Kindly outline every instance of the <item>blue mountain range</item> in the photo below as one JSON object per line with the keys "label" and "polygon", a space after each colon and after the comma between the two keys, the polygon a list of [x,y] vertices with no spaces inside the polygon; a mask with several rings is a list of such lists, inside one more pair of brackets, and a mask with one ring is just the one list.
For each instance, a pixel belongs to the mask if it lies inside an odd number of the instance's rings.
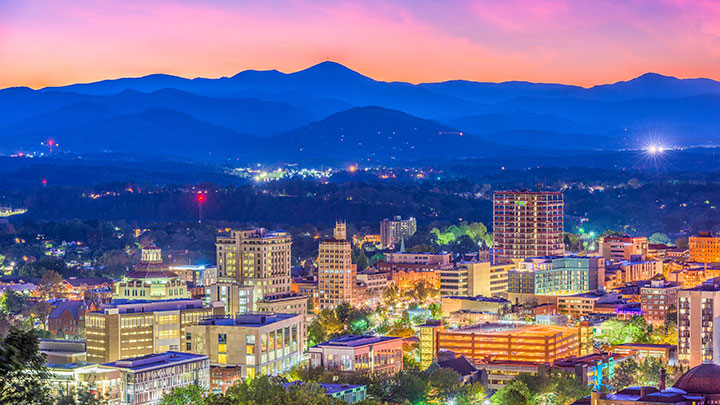
{"label": "blue mountain range", "polygon": [[19,87],[0,90],[0,153],[43,150],[41,143],[51,138],[61,146],[57,149],[77,153],[116,152],[174,155],[194,159],[241,159],[253,161],[319,159],[328,158],[376,162],[423,159],[431,157],[454,158],[493,156],[551,150],[609,150],[643,148],[650,142],[679,147],[716,146],[720,139],[720,82],[708,79],[682,79],[650,73],[625,81],[586,88],[568,85],[522,82],[485,83],[460,80],[418,84],[378,81],[333,62],[324,62],[295,73],[247,70],[231,77],[190,79],[162,74],[37,89]]}

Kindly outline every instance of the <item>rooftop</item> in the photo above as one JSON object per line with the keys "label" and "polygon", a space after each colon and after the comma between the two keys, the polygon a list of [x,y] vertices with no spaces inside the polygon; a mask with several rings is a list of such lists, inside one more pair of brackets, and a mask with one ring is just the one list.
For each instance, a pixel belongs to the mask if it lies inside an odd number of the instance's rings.
{"label": "rooftop", "polygon": [[119,360],[115,362],[103,364],[106,366],[127,369],[135,371],[141,371],[149,369],[168,366],[179,363],[192,362],[208,359],[208,356],[195,354],[171,351],[169,351],[162,353],[156,353],[138,357]]}
{"label": "rooftop", "polygon": [[372,344],[397,340],[401,341],[405,338],[399,337],[382,336],[360,335],[348,335],[330,340],[317,345],[314,347],[325,346],[357,347]]}
{"label": "rooftop", "polygon": [[251,313],[239,314],[235,316],[219,316],[202,319],[197,324],[205,326],[211,325],[226,326],[249,327],[259,327],[301,316],[302,315],[296,314],[261,312],[256,313]]}
{"label": "rooftop", "polygon": [[510,303],[510,301],[504,298],[500,297],[487,297],[480,295],[474,297],[462,296],[443,296],[442,298],[454,299],[470,301],[482,302],[505,303]]}

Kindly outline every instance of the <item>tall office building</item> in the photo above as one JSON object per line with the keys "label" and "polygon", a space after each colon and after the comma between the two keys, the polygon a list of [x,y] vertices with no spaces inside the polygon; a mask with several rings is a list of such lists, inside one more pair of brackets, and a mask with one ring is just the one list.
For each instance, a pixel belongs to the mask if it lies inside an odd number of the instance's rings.
{"label": "tall office building", "polygon": [[711,361],[716,364],[720,363],[720,277],[707,280],[700,285],[690,289],[683,289],[678,292],[678,361],[684,365],[694,367],[706,361]]}
{"label": "tall office building", "polygon": [[402,239],[406,239],[415,234],[417,227],[416,219],[413,217],[403,220],[400,216],[396,216],[392,219],[383,219],[380,224],[380,234],[381,244],[383,248],[399,245]]}
{"label": "tall office building", "polygon": [[564,254],[563,232],[564,221],[563,206],[563,193],[555,191],[496,191],[493,198],[494,249],[498,258],[521,259],[531,257],[555,256]]}
{"label": "tall office building", "polygon": [[351,243],[344,238],[340,239],[343,235],[346,224],[338,222],[335,227],[334,238],[322,240],[319,245],[318,268],[319,309],[328,308],[332,309],[344,301],[354,305],[356,300],[355,290],[356,286],[356,267],[351,260]]}
{"label": "tall office building", "polygon": [[255,228],[246,230],[231,230],[230,235],[217,237],[216,244],[218,281],[234,281],[245,286],[253,286],[253,297],[255,301],[261,300],[270,295],[277,294],[289,293],[291,282],[291,236],[286,232],[272,232],[262,228]]}

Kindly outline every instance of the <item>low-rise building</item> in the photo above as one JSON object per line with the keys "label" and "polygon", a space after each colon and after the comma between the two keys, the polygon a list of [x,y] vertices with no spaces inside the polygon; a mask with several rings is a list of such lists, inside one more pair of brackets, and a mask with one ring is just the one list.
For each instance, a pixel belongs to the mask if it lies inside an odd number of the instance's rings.
{"label": "low-rise building", "polygon": [[557,311],[562,314],[567,314],[574,318],[578,318],[598,312],[605,313],[615,313],[618,307],[626,303],[616,294],[607,294],[596,292],[591,292],[587,293],[577,294],[566,296],[557,297]]}
{"label": "low-rise building", "polygon": [[48,329],[53,335],[63,337],[67,339],[77,339],[85,336],[85,319],[86,313],[97,310],[97,306],[93,302],[87,303],[81,300],[75,301],[58,301],[49,315],[47,325]]}
{"label": "low-rise building", "polygon": [[509,310],[511,303],[506,299],[499,297],[489,297],[477,296],[473,297],[459,296],[443,296],[441,299],[441,305],[443,317],[448,317],[453,313],[460,311],[483,312],[498,314],[502,314]]}
{"label": "low-rise building", "polygon": [[304,315],[279,313],[251,313],[241,314],[234,317],[217,317],[204,319],[186,328],[185,351],[209,356],[210,364],[221,366],[228,365],[239,366],[241,378],[251,378],[257,375],[277,375],[288,370],[300,362],[306,343],[303,335]]}
{"label": "low-rise building", "polygon": [[[349,404],[353,404],[364,401],[367,397],[367,386],[363,385],[340,384],[326,383],[312,383],[313,386],[317,387],[325,392],[327,396],[344,402]],[[287,390],[307,384],[301,381],[295,381],[294,382],[284,383],[283,388]]]}
{"label": "low-rise building", "polygon": [[438,330],[436,338],[436,351],[450,351],[465,355],[476,362],[498,360],[509,360],[543,362],[549,362],[559,358],[579,355],[581,352],[579,330],[574,328],[550,325],[482,324],[448,330]]}
{"label": "low-rise building", "polygon": [[605,260],[598,256],[559,256],[557,257],[547,257],[529,258],[519,263],[517,268],[508,271],[508,292],[515,294],[552,295],[564,295],[582,293],[590,291],[595,291],[603,287],[605,276]]}
{"label": "low-rise building", "polygon": [[53,397],[57,398],[70,393],[85,389],[93,393],[97,399],[109,405],[122,405],[126,404],[124,396],[125,384],[120,370],[110,367],[80,361],[78,362],[57,364],[47,363],[48,375],[48,381]]}
{"label": "low-rise building", "polygon": [[228,388],[232,387],[236,383],[242,380],[242,366],[236,365],[210,365],[210,392],[214,394],[225,394]]}
{"label": "low-rise building", "polygon": [[119,360],[103,365],[107,367],[120,370],[124,387],[124,397],[120,403],[129,405],[156,404],[160,402],[164,396],[176,388],[184,387],[192,385],[198,386],[202,392],[206,392],[210,389],[209,378],[209,361],[207,356],[173,351],[162,353],[150,354],[144,356]]}
{"label": "low-rise building", "polygon": [[661,364],[674,365],[677,363],[677,346],[666,344],[652,344],[630,343],[626,343],[624,344],[617,345],[612,348],[612,352],[627,355],[634,355],[640,360],[644,360],[650,358],[660,360]]}
{"label": "low-rise building", "polygon": [[440,287],[442,295],[464,296],[475,296],[480,295],[489,297],[499,295],[507,292],[508,288],[508,271],[515,267],[513,262],[495,263],[488,261],[463,261],[457,263],[453,268],[441,270],[441,285]]}
{"label": "low-rise building", "polygon": [[327,370],[350,371],[363,371],[373,374],[384,374],[393,375],[403,369],[403,337],[374,336],[348,335],[327,341],[309,348],[310,362],[310,367],[322,367]]}
{"label": "low-rise building", "polygon": [[626,235],[624,236],[607,236],[603,238],[600,247],[600,253],[605,259],[621,261],[626,260],[630,260],[630,257],[634,255],[640,255],[644,258],[648,253],[648,243],[647,238],[643,236],[639,237],[631,237]]}
{"label": "low-rise building", "polygon": [[39,350],[45,357],[45,362],[48,364],[56,364],[54,365],[77,363],[85,363],[87,359],[86,346],[86,342],[82,340],[41,339],[39,339]]}

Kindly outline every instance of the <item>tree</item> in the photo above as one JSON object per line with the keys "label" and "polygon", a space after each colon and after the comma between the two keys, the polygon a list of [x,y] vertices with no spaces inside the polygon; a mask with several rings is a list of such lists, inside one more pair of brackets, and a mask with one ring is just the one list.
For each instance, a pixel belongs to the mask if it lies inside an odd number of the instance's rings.
{"label": "tree", "polygon": [[638,363],[632,358],[621,363],[615,367],[613,377],[609,384],[617,390],[623,389],[629,386],[635,385],[638,378]]}
{"label": "tree", "polygon": [[455,371],[450,369],[438,368],[432,372],[429,376],[427,391],[427,399],[442,403],[446,403],[457,391],[460,385],[460,375]]}
{"label": "tree", "polygon": [[25,300],[23,295],[19,294],[13,290],[8,288],[5,292],[0,300],[0,306],[5,313],[11,315],[16,315],[20,313],[23,309],[25,305]]}
{"label": "tree", "polygon": [[64,294],[62,283],[64,281],[61,275],[55,271],[51,270],[42,275],[42,276],[37,287],[43,297],[47,297],[50,298],[54,297],[58,297]]}
{"label": "tree", "polygon": [[529,403],[531,395],[530,391],[526,385],[522,381],[516,380],[512,380],[511,382],[498,390],[491,398],[492,403],[496,405],[525,405]]}
{"label": "tree", "polygon": [[455,403],[458,405],[470,405],[481,404],[487,398],[487,394],[484,387],[482,383],[476,381],[475,383],[463,385],[460,390],[459,394],[456,398]]}
{"label": "tree", "polygon": [[312,322],[308,329],[308,344],[311,346],[321,343],[327,340],[327,336],[323,327],[317,319]]}
{"label": "tree", "polygon": [[408,252],[413,253],[423,253],[434,252],[434,251],[433,247],[427,244],[418,244],[416,245],[415,245],[409,249],[408,248]]}
{"label": "tree", "polygon": [[360,252],[357,257],[357,261],[356,263],[358,267],[358,268],[363,270],[369,267],[369,261],[367,257],[364,249],[360,249]]}
{"label": "tree", "polygon": [[0,402],[5,404],[18,403],[48,404],[52,402],[48,385],[49,374],[45,365],[45,357],[40,353],[38,340],[31,331],[23,331],[13,327],[0,344]]}
{"label": "tree", "polygon": [[188,385],[190,386],[176,388],[162,398],[160,405],[182,405],[195,404],[202,405],[206,403],[203,397],[204,391],[200,389],[197,385]]}
{"label": "tree", "polygon": [[428,306],[428,310],[430,311],[430,318],[433,319],[440,319],[442,316],[442,307],[440,303],[432,303]]}
{"label": "tree", "polygon": [[648,239],[649,243],[670,245],[672,244],[672,240],[664,233],[656,232],[651,235]]}

